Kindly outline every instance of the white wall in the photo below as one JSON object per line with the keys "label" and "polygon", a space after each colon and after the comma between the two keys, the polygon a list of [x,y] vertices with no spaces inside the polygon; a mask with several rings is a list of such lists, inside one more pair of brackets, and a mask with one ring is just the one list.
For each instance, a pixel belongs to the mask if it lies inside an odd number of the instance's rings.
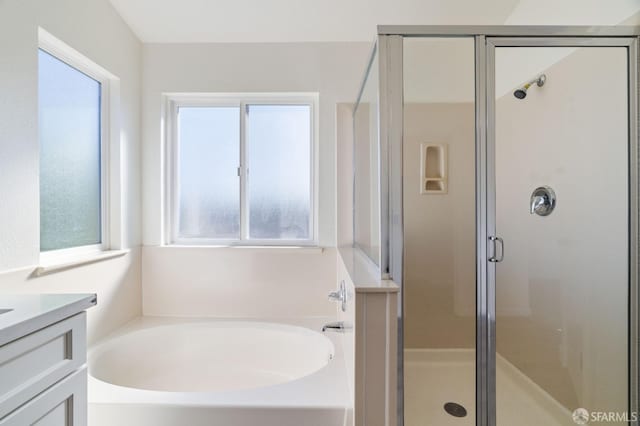
{"label": "white wall", "polygon": [[[0,3],[0,125],[0,273],[11,269],[15,272],[0,274],[0,292],[98,292],[99,306],[89,312],[89,327],[90,339],[96,338],[140,312],[139,257],[140,227],[139,124],[140,66],[141,44],[107,0],[62,0],[53,2],[44,0],[5,0]],[[39,259],[39,193],[38,180],[39,168],[37,122],[38,113],[37,98],[38,67],[37,58],[39,26],[120,78],[121,89],[121,135],[123,170],[123,244],[134,249],[127,256],[98,265],[89,266],[43,278],[28,278]]]}
{"label": "white wall", "polygon": [[[162,93],[171,92],[319,92],[319,245],[334,248],[336,240],[336,107],[338,102],[354,102],[371,47],[370,43],[270,43],[236,44],[148,44],[143,49],[143,123],[144,133],[143,160],[143,240],[145,246],[158,246],[162,243],[163,179],[162,160]],[[193,249],[145,247],[143,251],[144,314],[231,315],[242,316],[335,315],[335,307],[325,302],[327,293],[336,286],[335,251],[300,253],[289,251],[270,253],[268,249],[259,250],[206,248]],[[253,298],[255,303],[241,304],[239,297]]]}
{"label": "white wall", "polygon": [[87,320],[88,328],[88,342],[92,344],[122,325],[141,314],[141,298],[140,247],[132,249],[130,253],[125,256],[72,269],[62,272],[38,277],[32,276],[33,267],[25,268],[8,272],[0,273],[0,301],[3,293],[97,293],[98,305],[88,310]]}
{"label": "white wall", "polygon": [[473,37],[466,38],[407,38],[403,39],[404,87],[404,103],[440,103],[444,104],[457,103],[473,103],[475,96],[474,61],[475,57]]}

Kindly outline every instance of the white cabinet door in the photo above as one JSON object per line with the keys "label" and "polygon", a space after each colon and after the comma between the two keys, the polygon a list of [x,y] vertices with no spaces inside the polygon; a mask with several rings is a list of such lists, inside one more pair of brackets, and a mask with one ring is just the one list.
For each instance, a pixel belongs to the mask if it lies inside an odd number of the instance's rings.
{"label": "white cabinet door", "polygon": [[54,384],[72,373],[86,363],[86,313],[83,312],[74,316],[4,345],[0,347],[0,418],[4,417]]}
{"label": "white cabinet door", "polygon": [[31,425],[33,426],[66,426],[71,424],[69,417],[69,401],[65,400],[53,409],[38,420]]}
{"label": "white cabinet door", "polygon": [[1,420],[0,426],[87,426],[87,377],[86,366],[79,370],[48,389]]}

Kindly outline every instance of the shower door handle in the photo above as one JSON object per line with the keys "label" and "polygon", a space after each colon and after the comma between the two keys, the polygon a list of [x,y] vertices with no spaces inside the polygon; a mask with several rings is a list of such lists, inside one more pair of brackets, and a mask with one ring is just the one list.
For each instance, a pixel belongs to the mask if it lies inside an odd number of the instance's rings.
{"label": "shower door handle", "polygon": [[[494,263],[502,262],[504,258],[504,242],[501,237],[493,236],[489,236],[488,238],[491,243],[492,241],[493,251],[493,256],[489,257],[488,261]],[[497,249],[499,245],[499,250]]]}

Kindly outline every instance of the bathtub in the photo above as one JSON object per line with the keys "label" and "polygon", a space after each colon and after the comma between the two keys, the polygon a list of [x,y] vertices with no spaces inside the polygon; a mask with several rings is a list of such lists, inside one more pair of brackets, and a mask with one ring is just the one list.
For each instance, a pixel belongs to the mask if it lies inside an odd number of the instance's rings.
{"label": "bathtub", "polygon": [[89,350],[89,426],[327,426],[343,426],[352,408],[352,398],[348,389],[344,356],[338,334],[316,332],[330,319],[309,319],[272,322],[231,320],[212,320],[142,317],[131,322]]}

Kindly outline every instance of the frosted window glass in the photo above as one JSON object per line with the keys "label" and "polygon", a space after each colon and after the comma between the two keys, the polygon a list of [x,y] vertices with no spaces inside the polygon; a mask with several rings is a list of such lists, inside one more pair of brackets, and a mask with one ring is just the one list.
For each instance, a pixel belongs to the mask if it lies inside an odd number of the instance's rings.
{"label": "frosted window glass", "polygon": [[247,156],[249,171],[247,186],[249,205],[249,239],[280,239],[293,240],[310,238],[311,176],[311,111],[309,105],[247,105]]}
{"label": "frosted window glass", "polygon": [[240,196],[238,171],[240,150],[239,107],[179,107],[179,189],[178,236],[186,238],[238,239],[240,235]]}
{"label": "frosted window glass", "polygon": [[43,251],[98,244],[101,240],[101,84],[79,71],[40,49],[39,54],[39,96],[40,190],[40,244]]}

